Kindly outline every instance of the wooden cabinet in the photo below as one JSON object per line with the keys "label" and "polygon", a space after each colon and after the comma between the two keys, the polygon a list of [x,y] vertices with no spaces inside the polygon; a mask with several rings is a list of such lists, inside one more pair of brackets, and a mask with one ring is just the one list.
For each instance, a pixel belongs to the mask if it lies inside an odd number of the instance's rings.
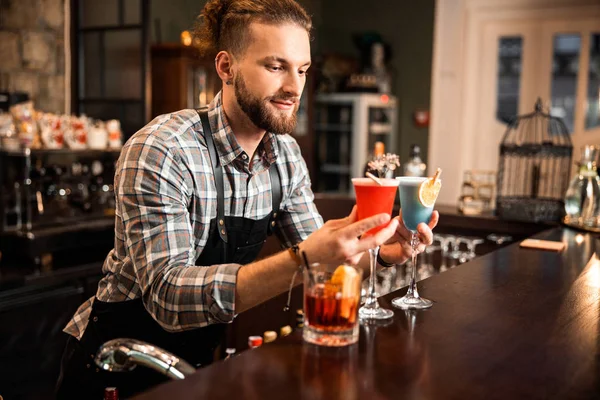
{"label": "wooden cabinet", "polygon": [[215,69],[214,60],[201,57],[197,49],[193,47],[184,46],[179,44],[161,44],[152,46],[151,50],[152,102],[152,119],[158,115],[188,108],[197,108],[207,105],[221,89],[222,83]]}

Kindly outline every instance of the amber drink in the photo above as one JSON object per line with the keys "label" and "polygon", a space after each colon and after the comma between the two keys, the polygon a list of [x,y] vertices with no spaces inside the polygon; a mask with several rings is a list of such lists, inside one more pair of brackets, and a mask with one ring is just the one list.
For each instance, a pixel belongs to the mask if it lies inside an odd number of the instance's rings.
{"label": "amber drink", "polygon": [[304,274],[304,308],[305,318],[303,332],[304,341],[325,346],[345,346],[358,342],[358,313],[362,275],[362,270],[348,265],[337,265],[314,264]]}

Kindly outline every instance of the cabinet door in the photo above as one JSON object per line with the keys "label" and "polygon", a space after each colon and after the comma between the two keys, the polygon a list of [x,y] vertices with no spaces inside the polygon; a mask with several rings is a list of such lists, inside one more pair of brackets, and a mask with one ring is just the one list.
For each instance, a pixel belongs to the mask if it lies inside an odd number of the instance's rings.
{"label": "cabinet door", "polygon": [[206,58],[202,58],[195,48],[176,44],[169,43],[153,45],[151,49],[152,75],[152,119],[158,115],[185,109],[197,109],[210,103],[221,88],[222,83],[215,69],[214,60]]}
{"label": "cabinet door", "polygon": [[54,389],[59,372],[61,356],[68,336],[61,331],[83,301],[83,287],[67,284],[60,286],[0,292],[0,361],[0,376],[2,376],[0,395],[7,399],[33,399],[54,397]]}
{"label": "cabinet door", "polygon": [[76,114],[85,114],[90,117],[103,120],[116,119],[120,120],[125,140],[148,122],[150,114],[149,33],[149,0],[70,0],[72,30],[71,35],[72,63],[71,67],[72,75],[71,111]]}
{"label": "cabinet door", "polygon": [[338,193],[348,193],[351,189],[350,182],[352,163],[352,156],[355,146],[352,135],[355,121],[356,108],[351,101],[319,101],[316,106],[315,136],[316,162],[317,175],[313,189],[315,192]]}

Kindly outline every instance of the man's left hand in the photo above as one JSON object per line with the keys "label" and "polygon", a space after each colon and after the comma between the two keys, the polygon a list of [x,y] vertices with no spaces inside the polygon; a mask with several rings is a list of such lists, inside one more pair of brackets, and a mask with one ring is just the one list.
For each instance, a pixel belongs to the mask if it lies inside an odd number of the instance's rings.
{"label": "man's left hand", "polygon": [[[383,260],[390,263],[401,264],[408,260],[411,256],[412,252],[411,241],[412,233],[404,224],[402,218],[402,209],[396,218],[399,223],[394,236],[387,241],[385,245],[381,246],[380,253]],[[439,212],[434,210],[428,224],[420,223],[417,227],[417,231],[420,243],[417,248],[417,253],[423,252],[427,246],[432,244],[433,240],[433,230],[437,224],[439,219]]]}

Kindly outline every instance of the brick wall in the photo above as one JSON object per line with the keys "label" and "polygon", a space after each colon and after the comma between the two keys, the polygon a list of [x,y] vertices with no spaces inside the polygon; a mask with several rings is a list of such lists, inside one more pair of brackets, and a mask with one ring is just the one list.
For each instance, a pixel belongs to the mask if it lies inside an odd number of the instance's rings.
{"label": "brick wall", "polygon": [[1,89],[27,92],[34,101],[37,109],[48,112],[65,113],[65,101],[64,6],[64,0],[0,0],[0,75]]}

